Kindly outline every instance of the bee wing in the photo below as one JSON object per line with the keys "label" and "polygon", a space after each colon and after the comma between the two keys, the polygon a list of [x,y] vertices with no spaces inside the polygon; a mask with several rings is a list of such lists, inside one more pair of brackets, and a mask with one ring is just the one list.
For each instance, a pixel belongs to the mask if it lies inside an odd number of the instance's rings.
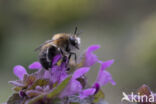
{"label": "bee wing", "polygon": [[34,50],[37,51],[41,49],[41,47],[48,43],[52,42],[54,40],[47,40],[47,41],[43,43],[38,47]]}

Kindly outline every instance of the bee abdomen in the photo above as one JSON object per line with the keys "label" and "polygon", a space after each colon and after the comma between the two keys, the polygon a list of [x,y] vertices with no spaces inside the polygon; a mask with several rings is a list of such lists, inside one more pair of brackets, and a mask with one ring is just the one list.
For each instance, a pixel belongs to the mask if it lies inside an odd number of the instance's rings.
{"label": "bee abdomen", "polygon": [[43,68],[47,70],[50,68],[52,68],[52,63],[53,59],[56,55],[60,53],[58,50],[59,49],[54,46],[49,46],[51,47],[47,48],[42,52],[41,53],[39,59],[40,62]]}
{"label": "bee abdomen", "polygon": [[49,63],[46,58],[40,58],[40,62],[43,68],[47,70],[52,66],[50,61]]}
{"label": "bee abdomen", "polygon": [[54,46],[50,46],[52,47],[49,47],[47,55],[48,55],[48,59],[52,61],[54,57],[60,53],[60,51],[58,50],[59,49]]}

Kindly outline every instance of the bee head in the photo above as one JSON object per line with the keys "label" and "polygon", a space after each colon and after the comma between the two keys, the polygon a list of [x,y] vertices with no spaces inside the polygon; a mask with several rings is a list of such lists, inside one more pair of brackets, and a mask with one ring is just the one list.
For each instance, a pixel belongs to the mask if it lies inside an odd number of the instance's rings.
{"label": "bee head", "polygon": [[69,40],[70,44],[77,49],[79,49],[80,42],[80,38],[75,35],[74,35],[70,37]]}
{"label": "bee head", "polygon": [[80,42],[80,38],[77,36],[80,34],[77,34],[77,27],[76,25],[74,33],[70,38],[69,40],[71,45],[77,49],[79,49]]}

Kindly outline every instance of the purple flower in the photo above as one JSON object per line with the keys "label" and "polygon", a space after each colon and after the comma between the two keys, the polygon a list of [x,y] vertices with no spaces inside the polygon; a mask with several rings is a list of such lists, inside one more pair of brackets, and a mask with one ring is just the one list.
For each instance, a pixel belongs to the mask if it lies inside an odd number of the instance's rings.
{"label": "purple flower", "polygon": [[20,65],[18,65],[14,67],[13,70],[14,74],[21,80],[23,80],[24,75],[27,74],[27,73],[24,67]]}
{"label": "purple flower", "polygon": [[50,72],[51,76],[51,81],[52,79],[53,83],[57,83],[55,82],[59,83],[63,81],[67,76],[66,69],[66,63],[64,62],[62,62],[60,66],[58,65],[53,66]]}
{"label": "purple flower", "polygon": [[82,76],[87,73],[90,69],[89,67],[83,67],[78,69],[73,73],[72,78],[72,79],[76,79]]}
{"label": "purple flower", "polygon": [[91,87],[96,89],[96,90],[94,94],[96,94],[100,89],[100,85],[98,83],[94,83],[93,87]]}
{"label": "purple flower", "polygon": [[51,75],[50,74],[52,82],[54,83],[58,82],[58,83],[63,81],[67,76],[67,74],[65,70],[65,68],[58,66],[54,66],[51,71],[50,73]]}
{"label": "purple flower", "polygon": [[19,93],[19,96],[23,98],[24,97],[26,96],[25,92],[21,90]]}
{"label": "purple flower", "polygon": [[58,64],[56,63],[62,58],[60,54],[57,55],[53,58],[52,65]]}
{"label": "purple flower", "polygon": [[41,62],[36,62],[38,61],[34,62],[30,65],[29,64],[29,69],[42,69],[42,67],[40,63]]}
{"label": "purple flower", "polygon": [[44,73],[43,78],[46,79],[52,79],[51,76],[50,72],[47,70],[45,70]]}
{"label": "purple flower", "polygon": [[116,83],[112,78],[111,74],[107,71],[106,72],[106,68],[109,68],[114,62],[114,60],[109,60],[105,62],[103,62],[99,61],[99,62],[101,65],[101,67],[96,80],[95,83],[95,84],[98,83],[100,87],[106,85],[107,83],[111,83],[112,85],[116,85]]}
{"label": "purple flower", "polygon": [[34,90],[30,90],[26,92],[26,95],[29,97],[34,97],[42,94],[42,92],[40,91]]}
{"label": "purple flower", "polygon": [[88,48],[85,52],[85,56],[84,59],[85,57],[84,61],[85,59],[84,65],[85,67],[89,67],[95,64],[98,60],[97,56],[93,53],[95,51],[99,49],[101,47],[98,45],[93,45],[89,47]]}
{"label": "purple flower", "polygon": [[[108,83],[110,83],[114,86],[116,84],[111,75],[107,70],[106,72],[106,68],[108,68],[113,64],[114,60],[110,60],[105,62],[100,61],[97,57],[93,52],[100,48],[100,46],[98,45],[91,45],[85,52],[82,56],[79,64],[75,63],[73,68],[72,66],[68,59],[63,59],[66,58],[59,54],[55,56],[52,60],[52,67],[48,70],[44,70],[41,64],[37,61],[29,65],[29,69],[38,69],[35,73],[29,74],[28,75],[24,67],[20,65],[15,66],[14,69],[14,74],[21,80],[14,81],[10,81],[10,83],[14,85],[14,90],[23,98],[27,97],[27,99],[26,104],[30,101],[34,102],[35,100],[35,104],[36,104],[41,101],[42,103],[45,102],[54,100],[59,97],[59,98],[63,103],[61,104],[66,104],[64,97],[65,98],[69,98],[73,96],[77,96],[76,97],[80,102],[77,103],[79,103],[89,99],[91,104],[94,99],[94,97],[99,90],[103,92],[99,89],[103,86]],[[87,83],[87,78],[85,75],[95,63],[100,63],[101,66],[96,80],[93,86],[89,86],[88,81]],[[67,68],[72,68],[75,70],[72,74],[71,72],[67,72]],[[50,99],[49,94],[51,95],[52,94],[53,99]],[[66,78],[71,78],[70,80],[66,80]],[[51,104],[50,102],[46,104]],[[70,99],[69,102],[70,104]]]}
{"label": "purple flower", "polygon": [[79,95],[80,99],[83,99],[87,97],[95,94],[96,89],[94,88],[90,88],[86,89],[79,93],[81,94]]}
{"label": "purple flower", "polygon": [[9,81],[9,83],[15,86],[22,87],[26,86],[25,85],[19,81]]}
{"label": "purple flower", "polygon": [[87,67],[83,67],[83,68],[78,69],[74,72],[71,80],[67,86],[61,94],[60,97],[68,96],[79,93],[82,91],[82,87],[81,83],[76,79],[79,78],[85,74],[91,69]]}
{"label": "purple flower", "polygon": [[59,97],[62,98],[66,96],[70,96],[78,93],[82,91],[82,86],[79,81],[72,79],[74,80],[71,80],[64,90],[63,93],[62,91]]}

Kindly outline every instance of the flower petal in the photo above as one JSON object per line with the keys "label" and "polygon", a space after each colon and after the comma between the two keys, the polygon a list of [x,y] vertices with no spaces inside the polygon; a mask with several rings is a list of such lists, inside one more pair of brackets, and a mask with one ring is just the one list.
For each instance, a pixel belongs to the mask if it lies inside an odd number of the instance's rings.
{"label": "flower petal", "polygon": [[21,80],[23,80],[24,75],[27,74],[27,73],[24,67],[20,65],[18,65],[14,67],[13,70],[14,74]]}
{"label": "flower petal", "polygon": [[30,65],[29,64],[29,69],[42,69],[42,64],[41,66],[40,62],[36,62],[38,61],[34,62]]}
{"label": "flower petal", "polygon": [[62,82],[67,76],[66,69],[67,68],[63,65],[59,66],[53,66],[52,70],[51,68],[51,74],[50,72],[51,76],[51,80],[53,81],[53,83],[59,82],[58,83]]}
{"label": "flower petal", "polygon": [[77,69],[73,74],[72,79],[76,79],[87,73],[90,69],[89,67],[84,67]]}
{"label": "flower petal", "polygon": [[93,86],[93,88],[95,88],[96,89],[95,94],[100,90],[100,85],[97,83],[96,82]]}
{"label": "flower petal", "polygon": [[94,95],[94,94],[96,90],[95,88],[90,88],[83,90],[80,94],[79,96],[81,100],[82,99],[83,99],[89,96]]}
{"label": "flower petal", "polygon": [[111,83],[112,85],[116,85],[116,83],[112,78],[111,74],[107,71],[101,71],[99,74],[97,79],[96,82],[97,83],[101,86],[99,87],[106,85],[107,83]]}
{"label": "flower petal", "polygon": [[112,78],[111,74],[107,71],[105,69],[109,67],[113,64],[114,60],[109,60],[105,62],[99,61],[100,65],[101,63],[100,71],[99,72],[95,83],[97,83],[101,86],[99,87],[106,85],[107,83],[111,83],[112,85],[116,85],[116,83]]}
{"label": "flower petal", "polygon": [[27,92],[26,90],[26,95],[29,97],[35,97],[42,94],[42,92],[35,90],[28,90]]}
{"label": "flower petal", "polygon": [[25,92],[21,90],[20,92],[19,90],[19,96],[23,98],[24,97],[26,96]]}
{"label": "flower petal", "polygon": [[92,53],[101,47],[98,45],[93,45],[89,47],[88,48],[85,53],[85,65],[83,66],[91,66],[95,64],[98,60],[97,56],[94,54]]}
{"label": "flower petal", "polygon": [[48,69],[48,72],[46,69],[44,72],[43,78],[46,79],[51,79],[51,75]]}
{"label": "flower petal", "polygon": [[87,73],[90,69],[89,67],[82,67],[84,68],[77,69],[73,74],[72,78],[70,82],[61,94],[60,97],[68,96],[73,94],[80,93],[82,91],[82,87],[81,83],[77,80],[76,79],[82,76]]}
{"label": "flower petal", "polygon": [[26,86],[24,84],[17,81],[9,81],[9,83],[15,86],[22,87]]}
{"label": "flower petal", "polygon": [[42,87],[38,85],[38,86],[35,87],[35,90],[42,91],[44,89]]}
{"label": "flower petal", "polygon": [[101,71],[105,70],[105,69],[110,67],[114,62],[113,58],[112,60],[104,61],[106,62],[98,61],[101,65],[100,71],[101,69]]}
{"label": "flower petal", "polygon": [[100,47],[100,45],[92,45],[88,47],[87,52],[92,52],[98,50]]}
{"label": "flower petal", "polygon": [[70,96],[71,95],[80,93],[82,90],[82,86],[79,81],[75,80],[71,80],[70,82],[65,89],[61,92],[60,97],[62,98],[66,96]]}
{"label": "flower petal", "polygon": [[60,60],[61,56],[59,53],[58,55],[57,55],[53,58],[52,65],[54,65]]}

